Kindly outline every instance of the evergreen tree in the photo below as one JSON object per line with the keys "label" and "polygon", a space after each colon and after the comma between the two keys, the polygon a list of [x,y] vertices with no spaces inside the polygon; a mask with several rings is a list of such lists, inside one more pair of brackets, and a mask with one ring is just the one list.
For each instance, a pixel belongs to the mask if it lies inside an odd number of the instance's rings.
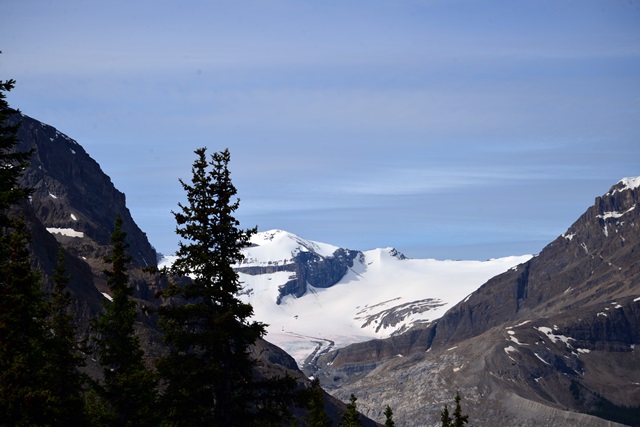
{"label": "evergreen tree", "polygon": [[84,379],[78,368],[85,365],[84,358],[79,352],[76,336],[76,329],[73,323],[73,314],[69,313],[72,298],[66,287],[70,279],[66,274],[64,266],[64,253],[60,246],[58,253],[58,262],[53,278],[54,289],[50,307],[50,315],[49,328],[51,335],[47,352],[47,370],[52,387],[55,392],[53,406],[54,414],[51,423],[58,426],[81,425],[85,424],[83,389]]}
{"label": "evergreen tree", "polygon": [[102,384],[96,384],[96,400],[92,409],[94,416],[98,417],[97,422],[109,426],[148,426],[157,425],[156,412],[156,382],[152,373],[146,368],[140,343],[134,332],[134,325],[137,314],[135,303],[130,298],[133,292],[130,286],[127,265],[132,258],[125,253],[128,246],[125,242],[126,233],[122,231],[122,218],[118,215],[115,221],[114,231],[111,236],[112,252],[110,256],[105,257],[105,262],[111,264],[111,270],[105,270],[108,285],[112,295],[112,302],[107,302],[104,310],[92,325],[98,354],[98,360],[103,369],[104,380]]}
{"label": "evergreen tree", "polygon": [[255,415],[247,417],[247,425],[254,425],[262,427],[280,427],[284,425],[295,424],[295,421],[289,407],[296,406],[300,406],[301,395],[297,390],[297,383],[291,376],[286,375],[282,377],[268,378],[260,380],[255,380],[252,388],[254,392],[247,400],[249,408]]}
{"label": "evergreen tree", "polygon": [[451,418],[449,413],[448,406],[445,404],[443,411],[441,413],[441,423],[442,421],[441,427],[452,427],[452,418]]}
{"label": "evergreen tree", "polygon": [[395,425],[394,421],[393,420],[393,412],[390,406],[388,404],[384,412],[385,418],[385,427],[394,427]]}
{"label": "evergreen tree", "polygon": [[464,427],[464,425],[468,423],[469,415],[462,415],[462,412],[460,402],[461,398],[459,392],[457,392],[454,401],[455,399],[456,406],[453,415],[453,422],[452,427]]}
{"label": "evergreen tree", "polygon": [[29,235],[23,221],[12,221],[15,229],[3,239],[3,258],[0,263],[0,426],[19,426],[44,425],[50,423],[51,413],[50,409],[55,394],[48,387],[49,383],[46,369],[46,354],[47,338],[45,324],[47,311],[39,277],[31,268],[28,247]]}
{"label": "evergreen tree", "polygon": [[341,416],[340,427],[354,427],[361,426],[360,416],[357,410],[356,403],[357,399],[355,395],[351,394],[350,401],[345,412]]}
{"label": "evergreen tree", "polygon": [[[5,81],[0,81],[0,227],[2,230],[3,237],[6,237],[10,223],[8,215],[8,208],[16,204],[27,197],[31,193],[31,189],[25,189],[18,184],[19,177],[27,166],[32,151],[26,152],[16,152],[15,149],[19,142],[17,136],[17,132],[21,123],[9,126],[8,121],[11,116],[20,112],[11,108],[6,100],[6,93],[14,88],[15,84],[15,80],[9,80]],[[6,259],[7,253],[5,252],[2,259]]]}
{"label": "evergreen tree", "polygon": [[44,425],[50,421],[49,404],[54,394],[48,388],[45,364],[46,333],[45,322],[47,312],[39,276],[31,268],[28,246],[30,239],[24,220],[10,214],[9,210],[30,194],[30,190],[19,186],[18,181],[32,152],[16,152],[18,124],[9,126],[8,119],[18,111],[9,107],[5,94],[15,86],[15,80],[0,81],[0,426]]}
{"label": "evergreen tree", "polygon": [[464,425],[468,423],[469,415],[462,415],[461,404],[460,406],[461,397],[458,391],[454,399],[456,405],[454,410],[453,419],[449,413],[448,406],[446,405],[441,413],[441,417],[442,427],[464,427]]}
{"label": "evergreen tree", "polygon": [[230,155],[228,150],[212,154],[208,161],[205,147],[195,151],[197,158],[193,165],[191,184],[180,180],[187,197],[187,205],[179,204],[180,212],[173,212],[177,223],[176,233],[183,239],[179,244],[176,260],[168,273],[176,277],[188,276],[192,279],[181,287],[174,283],[162,294],[174,301],[159,308],[160,321],[165,333],[165,341],[170,345],[170,353],[159,362],[158,367],[165,386],[162,408],[166,410],[166,424],[171,425],[245,426],[259,423],[260,403],[254,401],[256,385],[252,377],[254,363],[247,350],[264,332],[264,324],[249,321],[254,309],[236,297],[241,288],[238,275],[232,267],[243,259],[242,251],[256,229],[242,230],[233,215],[239,206],[239,200],[234,199],[237,192],[231,181],[228,166]]}
{"label": "evergreen tree", "polygon": [[320,385],[319,379],[315,378],[311,381],[311,386],[309,392],[308,415],[306,420],[308,427],[328,427],[332,424],[331,420],[325,411],[324,402],[323,390]]}

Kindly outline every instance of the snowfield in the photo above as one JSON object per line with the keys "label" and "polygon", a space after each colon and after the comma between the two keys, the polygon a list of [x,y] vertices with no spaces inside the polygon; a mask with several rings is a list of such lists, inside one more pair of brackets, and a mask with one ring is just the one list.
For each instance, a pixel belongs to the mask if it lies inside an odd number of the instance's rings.
{"label": "snowfield", "polygon": [[[268,324],[266,339],[282,348],[294,357],[300,366],[315,351],[378,338],[385,338],[418,322],[428,322],[439,318],[451,307],[461,301],[492,277],[529,260],[531,255],[509,257],[484,261],[459,261],[427,259],[401,259],[393,248],[366,250],[362,257],[354,259],[354,265],[338,283],[331,287],[322,289],[309,286],[306,294],[299,298],[287,295],[280,304],[275,304],[281,287],[294,272],[281,272],[253,276],[240,272],[240,277],[245,289],[241,298],[254,307],[254,319]],[[281,265],[301,251],[313,251],[324,256],[330,256],[338,247],[309,241],[286,232],[273,230],[258,234],[252,238],[253,247],[246,249],[247,258],[242,266],[268,263]]]}
{"label": "snowfield", "polygon": [[[315,288],[308,285],[306,293],[301,297],[287,296],[277,305],[279,290],[295,273],[287,271],[256,275],[238,273],[244,289],[239,297],[254,307],[254,320],[268,324],[266,339],[282,348],[295,358],[300,366],[317,353],[372,339],[388,337],[417,323],[435,321],[450,308],[467,297],[489,279],[529,260],[531,255],[515,256],[483,261],[461,261],[426,259],[406,259],[393,248],[367,250],[355,259],[353,265],[338,283],[328,288]],[[282,230],[271,230],[255,234],[251,240],[252,246],[245,250],[245,259],[240,266],[279,266],[292,263],[293,257],[300,252],[310,251],[327,258],[339,247],[306,240]]]}

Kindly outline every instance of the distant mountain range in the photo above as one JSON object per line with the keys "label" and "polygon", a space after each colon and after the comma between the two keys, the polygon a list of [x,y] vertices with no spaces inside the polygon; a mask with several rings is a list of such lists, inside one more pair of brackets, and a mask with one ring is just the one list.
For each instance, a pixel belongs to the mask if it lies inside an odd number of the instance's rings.
{"label": "distant mountain range", "polygon": [[488,279],[531,258],[531,256],[510,257],[485,261],[440,261],[432,259],[409,259],[393,248],[376,249],[362,252],[340,248],[329,244],[309,241],[281,229],[257,233],[251,240],[252,246],[244,250],[245,260],[237,269],[244,284],[244,299],[253,305],[256,319],[269,324],[267,339],[281,347],[295,358],[304,370],[312,375],[314,358],[332,348],[341,348],[348,344],[396,335],[418,324],[427,324],[442,316],[449,308],[466,297]]}
{"label": "distant mountain range", "polygon": [[[264,372],[290,372],[302,380],[314,374],[333,395],[346,402],[352,392],[358,397],[358,408],[381,423],[386,404],[392,405],[397,426],[439,426],[439,411],[460,390],[463,407],[474,426],[609,426],[614,420],[626,425],[640,425],[640,353],[635,349],[640,342],[640,178],[623,179],[602,196],[563,234],[536,256],[511,257],[484,261],[441,261],[429,259],[408,259],[393,248],[356,251],[307,240],[278,229],[255,234],[242,264],[236,267],[245,286],[241,297],[254,305],[256,319],[270,324],[267,339],[290,352],[304,372],[299,372],[291,356],[262,340],[254,350]],[[51,127],[27,116],[14,117],[24,123],[19,134],[22,150],[37,148],[22,183],[36,189],[30,201],[23,206],[33,238],[32,247],[35,263],[46,275],[54,268],[58,242],[65,247],[75,310],[83,332],[109,293],[102,270],[115,215],[121,214],[133,258],[131,274],[136,300],[142,309],[138,329],[147,354],[152,357],[165,351],[152,309],[159,303],[153,293],[167,285],[161,277],[143,272],[143,267],[156,264],[157,254],[128,211],[125,197],[77,142]],[[343,405],[329,397],[334,422]]]}

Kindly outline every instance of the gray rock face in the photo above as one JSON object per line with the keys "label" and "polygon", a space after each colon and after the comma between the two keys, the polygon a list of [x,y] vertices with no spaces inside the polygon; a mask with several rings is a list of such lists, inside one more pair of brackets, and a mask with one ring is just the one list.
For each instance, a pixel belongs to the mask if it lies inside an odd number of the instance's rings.
{"label": "gray rock face", "polygon": [[292,263],[280,265],[242,267],[235,268],[237,271],[252,275],[264,274],[282,271],[288,271],[292,273],[289,281],[279,288],[278,305],[285,296],[290,295],[300,298],[308,291],[308,285],[318,288],[329,288],[341,280],[353,264],[354,259],[359,256],[363,256],[362,252],[339,248],[329,257],[324,257],[314,252],[308,251],[300,252],[293,257]]}
{"label": "gray rock face", "polygon": [[[43,274],[43,281],[47,286],[56,264],[58,245],[64,248],[67,272],[71,277],[69,288],[74,298],[79,327],[82,334],[88,334],[90,319],[103,309],[104,296],[100,292],[109,292],[103,271],[107,266],[102,258],[110,252],[110,237],[117,213],[122,217],[124,230],[127,234],[128,251],[132,258],[129,273],[135,296],[142,307],[151,307],[157,303],[153,296],[156,289],[162,285],[163,280],[143,272],[142,267],[155,266],[157,255],[146,236],[136,224],[127,208],[125,195],[116,189],[111,180],[77,142],[50,126],[24,115],[14,115],[9,122],[21,122],[18,134],[19,143],[15,150],[24,152],[34,150],[28,165],[21,178],[20,185],[34,189],[30,199],[21,207],[28,221],[32,238],[31,249],[35,263]],[[147,314],[139,316],[141,337],[152,353],[157,353],[160,339],[155,318]]]}
{"label": "gray rock face", "polygon": [[11,119],[23,122],[17,135],[21,142],[17,149],[21,151],[35,150],[29,166],[23,175],[21,184],[34,189],[31,201],[35,214],[48,229],[72,230],[83,233],[83,238],[71,237],[62,233],[55,233],[58,239],[63,240],[68,250],[81,257],[100,260],[106,253],[116,214],[121,215],[123,222],[123,229],[127,234],[127,242],[130,246],[129,251],[135,265],[142,266],[156,266],[158,256],[145,235],[136,224],[126,206],[125,195],[116,189],[110,179],[78,143],[54,128],[22,114]]}
{"label": "gray rock face", "polygon": [[[393,408],[398,424],[410,426],[437,425],[439,411],[460,390],[474,426],[495,426],[496,415],[504,415],[502,425],[602,426],[615,424],[588,414],[611,418],[605,407],[637,406],[640,401],[640,352],[635,348],[640,342],[640,221],[639,190],[620,183],[600,198],[561,236],[552,242],[534,259],[490,280],[467,300],[455,306],[436,322],[387,339],[353,345],[324,355],[317,365],[323,368],[317,375],[342,399],[354,392],[371,418],[383,420],[381,411],[388,402]],[[620,420],[630,424],[629,417]]]}

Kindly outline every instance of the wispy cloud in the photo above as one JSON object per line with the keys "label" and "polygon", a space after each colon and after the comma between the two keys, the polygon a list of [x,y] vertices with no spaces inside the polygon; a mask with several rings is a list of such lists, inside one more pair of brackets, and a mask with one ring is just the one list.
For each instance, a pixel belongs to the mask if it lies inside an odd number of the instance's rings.
{"label": "wispy cloud", "polygon": [[456,190],[473,191],[474,188],[500,185],[509,185],[519,181],[539,180],[549,177],[544,171],[527,171],[520,168],[506,168],[498,169],[494,167],[489,169],[476,167],[466,168],[458,166],[446,166],[442,168],[417,169],[397,168],[384,169],[370,174],[363,174],[352,181],[340,184],[334,182],[331,187],[335,191],[339,191],[351,194],[358,194],[383,196],[427,194],[446,192],[451,192]]}

